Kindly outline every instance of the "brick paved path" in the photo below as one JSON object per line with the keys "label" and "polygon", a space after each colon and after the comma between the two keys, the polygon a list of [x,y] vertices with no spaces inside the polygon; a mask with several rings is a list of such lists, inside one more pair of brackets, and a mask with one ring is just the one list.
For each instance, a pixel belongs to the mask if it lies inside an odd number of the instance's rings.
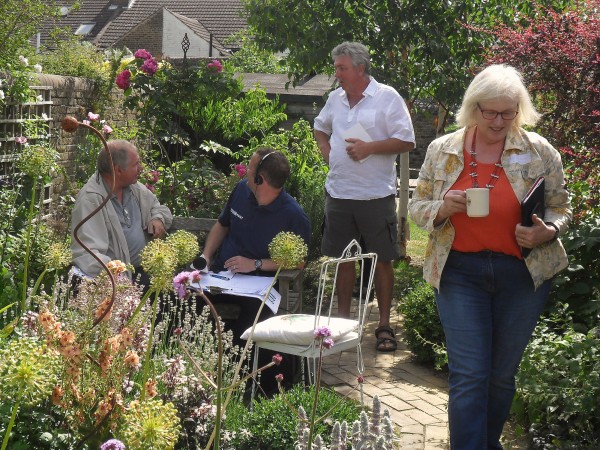
{"label": "brick paved path", "polygon": [[[374,331],[378,323],[378,311],[376,300],[369,304],[370,313],[362,346],[363,357],[365,365],[363,391],[365,404],[372,405],[372,396],[378,395],[384,408],[389,409],[393,421],[399,428],[401,435],[398,448],[405,450],[427,450],[448,449],[447,406],[448,397],[447,382],[447,375],[412,362],[410,352],[402,338],[401,319],[392,305],[391,327],[395,329],[398,342],[398,350],[390,353],[376,353]],[[350,396],[355,399],[360,400],[360,392],[352,389],[357,385],[356,351],[348,351],[325,358],[322,375],[323,383],[344,394],[353,391]]]}

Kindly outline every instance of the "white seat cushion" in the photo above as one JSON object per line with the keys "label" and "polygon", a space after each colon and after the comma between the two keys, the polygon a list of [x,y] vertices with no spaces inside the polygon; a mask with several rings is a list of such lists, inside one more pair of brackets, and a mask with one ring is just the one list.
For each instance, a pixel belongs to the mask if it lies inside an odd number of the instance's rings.
{"label": "white seat cushion", "polygon": [[[289,314],[270,318],[257,324],[254,331],[253,341],[260,342],[270,342],[297,345],[309,345],[314,341],[315,321],[315,315],[299,314]],[[317,327],[327,326],[331,331],[331,338],[335,341],[340,339],[348,333],[357,331],[358,323],[356,320],[341,318],[320,316]],[[251,328],[248,328],[241,336],[242,339],[249,339]]]}

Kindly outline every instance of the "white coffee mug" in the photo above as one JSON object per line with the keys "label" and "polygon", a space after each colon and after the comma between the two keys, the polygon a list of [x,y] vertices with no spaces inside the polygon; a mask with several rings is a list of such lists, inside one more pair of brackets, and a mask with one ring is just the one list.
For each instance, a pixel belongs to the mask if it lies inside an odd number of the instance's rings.
{"label": "white coffee mug", "polygon": [[489,212],[489,188],[470,188],[466,189],[467,209],[467,215],[470,217],[483,217],[488,216]]}

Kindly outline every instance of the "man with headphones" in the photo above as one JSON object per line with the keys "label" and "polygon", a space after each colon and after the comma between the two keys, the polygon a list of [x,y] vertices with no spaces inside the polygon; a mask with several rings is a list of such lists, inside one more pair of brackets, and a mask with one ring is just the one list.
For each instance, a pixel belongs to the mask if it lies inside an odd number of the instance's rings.
{"label": "man with headphones", "polygon": [[236,185],[217,221],[208,234],[202,255],[210,269],[214,271],[229,270],[236,273],[273,275],[278,266],[269,258],[268,245],[277,234],[283,231],[292,232],[302,237],[308,246],[311,230],[308,218],[296,200],[287,193],[283,187],[290,173],[289,162],[283,153],[269,148],[260,148],[253,154],[248,167],[247,178]]}

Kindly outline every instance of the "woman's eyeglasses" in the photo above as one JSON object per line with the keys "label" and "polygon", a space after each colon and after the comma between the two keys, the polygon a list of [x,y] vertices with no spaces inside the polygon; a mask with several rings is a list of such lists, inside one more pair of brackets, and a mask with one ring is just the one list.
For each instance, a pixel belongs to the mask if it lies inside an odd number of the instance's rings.
{"label": "woman's eyeglasses", "polygon": [[487,120],[494,120],[499,114],[503,120],[511,120],[515,118],[518,114],[518,110],[512,111],[506,111],[500,112],[493,110],[485,110],[481,108],[479,104],[477,104],[478,109],[480,110],[483,118]]}

